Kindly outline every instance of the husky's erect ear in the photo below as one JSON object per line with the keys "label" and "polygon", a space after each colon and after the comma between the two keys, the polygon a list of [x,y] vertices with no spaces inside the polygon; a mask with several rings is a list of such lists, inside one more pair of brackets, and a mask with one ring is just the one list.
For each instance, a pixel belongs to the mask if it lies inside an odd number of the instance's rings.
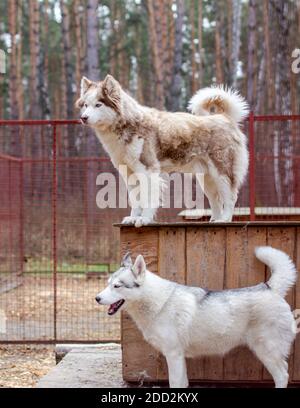
{"label": "husky's erect ear", "polygon": [[144,259],[142,255],[138,255],[133,266],[132,270],[134,274],[137,279],[141,279],[144,277],[146,270],[146,264]]}
{"label": "husky's erect ear", "polygon": [[108,94],[110,95],[117,91],[118,93],[120,89],[120,85],[119,83],[112,75],[108,74],[105,78],[103,82],[103,87]]}
{"label": "husky's erect ear", "polygon": [[93,81],[91,81],[87,78],[86,77],[82,77],[81,82],[81,97],[83,97],[83,96],[89,88],[91,86],[92,82]]}
{"label": "husky's erect ear", "polygon": [[92,84],[93,82],[86,78],[87,77],[82,77],[81,81],[80,92],[80,97],[75,103],[75,107],[79,109],[83,108],[84,104],[83,95],[84,97],[84,95]]}
{"label": "husky's erect ear", "polygon": [[127,252],[124,256],[121,262],[121,266],[126,267],[130,267],[132,266],[132,262],[130,254],[130,252]]}
{"label": "husky's erect ear", "polygon": [[112,75],[107,75],[103,82],[102,86],[102,90],[105,104],[113,109],[119,113],[121,108],[120,104],[121,100],[121,87],[118,81],[114,79]]}

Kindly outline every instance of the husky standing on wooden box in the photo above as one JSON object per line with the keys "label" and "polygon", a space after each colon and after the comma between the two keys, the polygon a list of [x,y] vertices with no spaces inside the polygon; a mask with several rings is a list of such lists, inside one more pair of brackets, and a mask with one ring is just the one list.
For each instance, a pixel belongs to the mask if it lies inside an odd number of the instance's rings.
{"label": "husky standing on wooden box", "polygon": [[139,255],[133,265],[128,253],[123,259],[120,269],[113,274],[107,287],[97,295],[96,300],[99,304],[110,305],[108,312],[111,315],[117,312],[123,305],[135,322],[146,340],[166,357],[168,368],[170,387],[188,387],[188,382],[185,358],[212,355],[224,355],[236,346],[247,345],[257,356],[273,377],[277,388],[287,387],[288,381],[288,365],[287,361],[292,343],[296,335],[296,324],[289,305],[284,299],[288,291],[295,283],[297,273],[294,265],[288,255],[270,247],[260,247],[255,250],[257,258],[271,268],[272,275],[268,282],[246,288],[218,291],[210,291],[200,288],[184,286],[164,279],[147,270],[143,257]]}
{"label": "husky standing on wooden box", "polygon": [[[204,173],[204,191],[209,201],[212,212],[211,221],[231,221],[239,189],[245,177],[248,167],[248,154],[245,135],[240,131],[239,124],[248,114],[248,106],[244,99],[235,91],[221,87],[204,88],[194,95],[188,106],[193,114],[180,112],[171,113],[142,106],[125,92],[114,78],[108,74],[104,81],[96,83],[83,77],[81,84],[81,95],[76,105],[82,109],[81,121],[95,130],[97,136],[110,156],[115,168],[126,164],[129,174],[142,174],[150,179],[151,175],[166,172]],[[146,225],[152,222],[160,201],[156,199],[155,206],[143,201],[140,208],[132,208],[131,215],[123,220],[123,223],[139,226]],[[161,194],[161,181],[153,191],[155,197]]]}

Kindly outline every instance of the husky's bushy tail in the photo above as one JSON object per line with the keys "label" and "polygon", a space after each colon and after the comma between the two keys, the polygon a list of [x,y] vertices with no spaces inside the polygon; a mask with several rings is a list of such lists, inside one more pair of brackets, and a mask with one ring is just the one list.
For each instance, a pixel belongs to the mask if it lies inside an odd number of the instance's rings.
{"label": "husky's bushy tail", "polygon": [[269,246],[264,246],[262,247],[257,247],[255,250],[255,254],[258,259],[262,262],[266,264],[271,270],[272,275],[268,282],[268,284],[273,291],[277,292],[280,296],[285,297],[289,289],[295,284],[297,277],[297,273],[296,268],[293,262],[287,254],[281,251],[276,249]]}
{"label": "husky's bushy tail", "polygon": [[249,107],[246,101],[239,93],[239,92],[220,84],[219,86],[214,86],[201,89],[193,96],[189,103],[188,107],[191,112],[196,115],[201,115],[224,114],[231,118],[234,122],[238,123],[248,116],[249,112]]}

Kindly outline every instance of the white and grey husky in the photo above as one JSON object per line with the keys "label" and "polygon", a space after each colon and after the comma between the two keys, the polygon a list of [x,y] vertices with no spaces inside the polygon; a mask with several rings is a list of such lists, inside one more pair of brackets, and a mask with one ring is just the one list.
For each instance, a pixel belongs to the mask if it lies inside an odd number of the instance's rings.
{"label": "white and grey husky", "polygon": [[257,356],[273,377],[277,388],[287,387],[288,381],[288,358],[291,346],[296,334],[296,324],[289,305],[284,299],[287,292],[295,283],[297,274],[294,264],[286,254],[270,247],[258,247],[255,252],[258,259],[270,267],[272,275],[268,282],[256,286],[232,290],[210,291],[201,288],[184,286],[161,278],[147,270],[143,256],[139,255],[133,264],[129,254],[125,255],[120,268],[111,277],[106,288],[95,298],[100,305],[109,305],[108,314],[113,315],[123,306],[133,319],[147,341],[167,358],[170,387],[188,387],[188,382],[185,358],[208,355],[223,355],[238,345],[247,345]]}
{"label": "white and grey husky", "polygon": [[[209,201],[212,212],[211,221],[231,221],[239,190],[248,170],[248,155],[246,137],[239,128],[239,124],[248,114],[248,106],[245,100],[235,91],[221,87],[204,88],[194,95],[189,105],[192,114],[180,112],[174,113],[162,111],[142,106],[125,92],[120,85],[112,76],[108,75],[102,82],[93,82],[83,77],[81,84],[81,95],[76,104],[81,110],[81,119],[83,123],[92,127],[100,141],[108,153],[115,167],[127,166],[129,176],[140,176],[148,181],[154,196],[159,198],[150,201],[148,197],[141,201],[139,206],[132,206],[131,216],[124,218],[123,223],[138,226],[147,225],[153,221],[160,199],[162,187],[161,178],[151,176],[171,172],[200,173],[204,175],[202,187]],[[129,192],[132,187],[128,186]]]}

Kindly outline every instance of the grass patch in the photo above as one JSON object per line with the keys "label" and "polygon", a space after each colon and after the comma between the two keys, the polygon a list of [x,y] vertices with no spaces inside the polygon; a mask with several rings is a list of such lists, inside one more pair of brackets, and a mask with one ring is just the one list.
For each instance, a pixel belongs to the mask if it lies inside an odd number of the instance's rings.
{"label": "grass patch", "polygon": [[[82,262],[57,262],[57,273],[67,273],[84,274],[88,272],[94,272],[105,273],[116,270],[118,266],[114,264],[94,264],[90,265]],[[24,273],[40,273],[51,274],[53,271],[53,261],[49,259],[45,258],[39,259],[29,259],[25,265]]]}

